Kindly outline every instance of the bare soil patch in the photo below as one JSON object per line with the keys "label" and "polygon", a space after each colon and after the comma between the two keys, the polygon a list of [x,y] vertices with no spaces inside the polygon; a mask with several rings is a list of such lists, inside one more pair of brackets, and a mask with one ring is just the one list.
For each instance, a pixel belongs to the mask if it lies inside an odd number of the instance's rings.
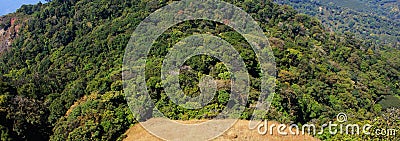
{"label": "bare soil patch", "polygon": [[[319,140],[308,135],[278,135],[276,127],[273,131],[273,135],[270,135],[268,130],[268,133],[264,135],[260,135],[256,129],[250,130],[248,124],[249,126],[249,121],[245,120],[238,120],[229,130],[225,132],[220,136],[212,140],[215,141],[271,141],[319,141]],[[126,137],[123,141],[163,141],[160,139],[146,131],[140,124],[137,124],[132,127],[125,133]],[[188,121],[176,121],[180,123],[191,124],[195,124],[205,122],[205,120],[192,120]],[[177,138],[184,136],[191,136],[189,135],[183,135],[178,132],[172,132],[167,135],[171,136],[175,136]],[[270,122],[269,120],[268,125],[274,124],[278,125],[280,123],[274,122]],[[162,125],[163,128],[169,128],[168,125]],[[155,123],[158,121],[151,119],[150,121]],[[174,128],[170,128],[171,131],[174,131]],[[289,132],[289,130],[287,127],[286,131]],[[213,130],[211,129],[202,129],[205,130]],[[200,129],[199,132],[203,132]],[[197,139],[192,139],[195,140]]]}

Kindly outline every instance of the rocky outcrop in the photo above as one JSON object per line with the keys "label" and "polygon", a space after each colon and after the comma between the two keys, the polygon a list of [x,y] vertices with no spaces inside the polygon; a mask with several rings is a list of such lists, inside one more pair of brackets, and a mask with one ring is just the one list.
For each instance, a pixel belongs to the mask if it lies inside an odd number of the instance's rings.
{"label": "rocky outcrop", "polygon": [[9,16],[6,16],[0,17],[0,53],[3,52],[8,49],[11,48],[12,42],[18,35],[21,25],[16,23],[18,23],[18,18],[11,16],[7,15]]}

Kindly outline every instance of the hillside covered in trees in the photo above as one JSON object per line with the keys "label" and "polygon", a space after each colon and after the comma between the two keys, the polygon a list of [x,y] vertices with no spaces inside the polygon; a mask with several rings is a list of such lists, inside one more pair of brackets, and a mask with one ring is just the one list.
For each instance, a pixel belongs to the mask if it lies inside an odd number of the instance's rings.
{"label": "hillside covered in trees", "polygon": [[346,34],[347,32],[355,34],[358,37],[364,40],[370,46],[379,47],[383,44],[397,48],[400,48],[400,13],[399,9],[400,3],[398,0],[339,0],[341,1],[333,0],[273,0],[281,4],[286,4],[292,6],[297,10],[302,13],[318,17],[326,27],[329,27],[330,29],[339,33]]}
{"label": "hillside covered in trees", "polygon": [[[15,19],[19,29],[9,48],[0,54],[0,131],[2,140],[120,140],[124,138],[124,132],[137,123],[128,106],[123,89],[122,74],[123,53],[132,33],[141,21],[157,9],[172,2],[168,0],[54,0],[44,4],[22,6],[17,12],[6,16],[1,19]],[[287,5],[279,5],[269,0],[260,2],[255,0],[225,0],[247,11],[258,23],[268,38],[274,54],[277,67],[276,93],[266,118],[283,123],[294,123],[300,125],[307,123],[323,124],[334,120],[340,111],[348,115],[350,123],[375,123],[380,127],[399,129],[400,90],[400,51],[387,44],[376,44],[372,45],[357,33],[338,34],[330,31],[316,17],[300,14]],[[193,96],[199,95],[200,91],[198,87],[200,76],[209,75],[216,79],[218,86],[217,93],[211,103],[199,109],[192,110],[183,108],[173,103],[166,95],[161,83],[160,72],[164,56],[173,45],[186,37],[196,34],[211,34],[221,38],[229,43],[239,52],[245,63],[250,77],[251,85],[249,101],[244,113],[240,115],[240,119],[249,119],[255,102],[260,94],[261,72],[254,52],[244,38],[237,32],[222,23],[205,20],[194,20],[180,23],[170,28],[157,39],[152,48],[146,64],[146,74],[145,78],[149,92],[158,109],[171,119],[177,120],[206,119],[214,117],[225,107],[230,93],[229,77],[230,73],[222,61],[207,55],[195,56],[185,62],[185,69],[181,69],[179,77],[182,89],[186,95]],[[400,133],[392,137],[384,137],[377,135],[332,135],[328,134],[316,135],[320,139],[337,139],[350,138],[367,139],[378,138],[391,140],[400,138]],[[5,20],[0,24],[2,29],[12,28],[11,20]],[[383,120],[391,124],[379,124]]]}

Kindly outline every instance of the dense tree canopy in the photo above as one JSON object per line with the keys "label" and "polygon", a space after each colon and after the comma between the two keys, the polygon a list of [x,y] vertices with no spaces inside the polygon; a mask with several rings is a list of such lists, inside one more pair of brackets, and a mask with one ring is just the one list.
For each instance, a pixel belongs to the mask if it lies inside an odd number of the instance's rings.
{"label": "dense tree canopy", "polygon": [[[144,0],[140,1],[124,0],[56,0],[43,4],[23,7],[18,10],[27,20],[23,21],[18,37],[14,41],[11,49],[0,56],[0,130],[2,139],[29,140],[42,139],[61,140],[115,140],[123,138],[123,134],[135,121],[127,106],[123,92],[121,76],[124,50],[134,29],[144,18],[157,9],[171,2],[167,0]],[[281,6],[270,1],[260,3],[254,0],[234,1],[227,1],[250,13],[267,35],[274,53],[278,70],[276,93],[270,110],[266,118],[281,122],[302,124],[311,122],[323,124],[332,119],[340,112],[345,112],[353,118],[354,122],[369,122],[380,116],[387,108],[400,106],[399,98],[400,90],[400,51],[384,45],[371,46],[351,33],[340,35],[328,31],[317,18],[301,14],[287,6]],[[249,119],[261,88],[260,76],[262,75],[254,52],[244,38],[237,32],[221,23],[204,20],[196,20],[183,22],[170,28],[157,39],[146,63],[146,81],[151,96],[160,110],[169,118],[183,120],[215,117],[225,106],[230,94],[230,73],[223,62],[213,57],[205,55],[196,56],[186,61],[179,74],[181,88],[187,96],[197,96],[200,92],[198,85],[200,77],[210,75],[217,81],[218,89],[214,98],[210,103],[201,109],[189,110],[175,104],[166,96],[161,84],[160,73],[163,59],[170,48],[182,39],[194,34],[212,34],[229,42],[240,54],[246,64],[251,80],[250,100],[244,113],[239,116],[243,119]],[[339,138],[323,134],[320,139]]]}
{"label": "dense tree canopy", "polygon": [[398,1],[392,0],[355,0],[347,1],[325,0],[273,0],[276,2],[292,6],[301,12],[309,15],[316,16],[321,19],[322,23],[332,30],[342,34],[349,32],[354,33],[359,38],[363,39],[364,43],[371,47],[378,48],[383,45],[391,46],[396,48],[400,48],[400,14]]}

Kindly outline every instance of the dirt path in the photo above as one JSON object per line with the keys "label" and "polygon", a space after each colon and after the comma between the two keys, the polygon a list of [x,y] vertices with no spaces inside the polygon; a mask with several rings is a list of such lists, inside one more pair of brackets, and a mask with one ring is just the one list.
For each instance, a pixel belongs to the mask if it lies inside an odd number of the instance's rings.
{"label": "dirt path", "polygon": [[[285,136],[277,134],[276,127],[272,134],[274,135],[270,135],[269,132],[265,135],[260,135],[257,131],[257,129],[252,130],[248,129],[249,121],[243,120],[238,120],[234,126],[220,136],[213,140],[216,141],[248,141],[246,140],[253,141],[318,141],[318,139],[312,137],[307,135],[289,135]],[[125,133],[128,136],[123,141],[162,141],[162,140],[151,134],[144,129],[140,124],[137,124],[131,128]],[[159,125],[164,129],[168,129],[164,131],[167,136],[178,140],[184,136],[178,131],[172,128],[172,125],[167,124],[163,125]],[[194,124],[203,122],[205,121],[175,121],[187,124]],[[159,119],[152,119],[146,122],[149,124],[155,124],[159,123]],[[214,130],[217,127],[212,127],[213,129],[201,129],[196,132],[202,133],[206,132],[210,130]],[[269,122],[268,125],[275,124],[279,123],[273,122]],[[187,135],[184,137],[191,137],[196,135]],[[289,133],[289,128],[285,130]],[[198,140],[198,138],[193,138],[193,140]]]}

